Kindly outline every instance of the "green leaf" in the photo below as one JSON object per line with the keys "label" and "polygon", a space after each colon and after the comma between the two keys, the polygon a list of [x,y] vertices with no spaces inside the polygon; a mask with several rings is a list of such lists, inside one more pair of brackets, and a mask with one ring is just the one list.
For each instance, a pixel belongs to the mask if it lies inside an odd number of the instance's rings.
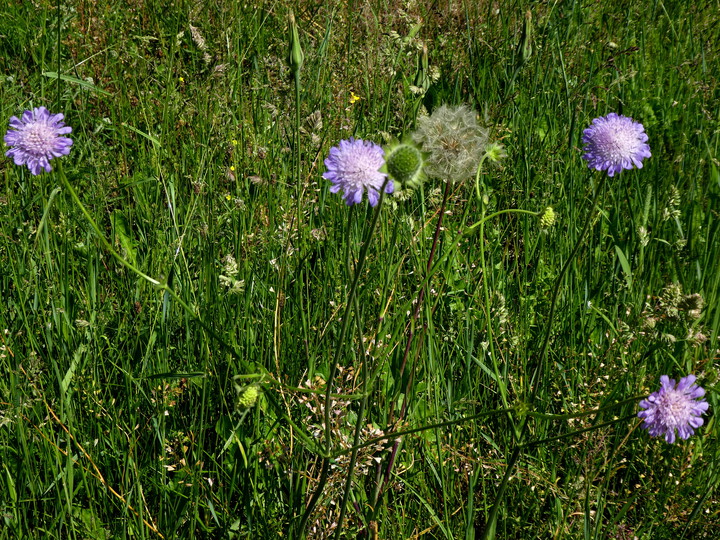
{"label": "green leaf", "polygon": [[57,80],[59,78],[60,80],[80,86],[92,91],[108,96],[113,96],[110,93],[97,87],[91,83],[81,79],[62,74],[58,76],[58,72],[43,72],[42,75],[49,78]]}
{"label": "green leaf", "polygon": [[630,265],[623,251],[619,246],[615,245],[614,247],[623,270],[628,288],[631,289],[633,281],[632,272]]}
{"label": "green leaf", "polygon": [[114,228],[116,240],[120,245],[123,251],[123,255],[133,266],[137,266],[136,261],[136,243],[132,238],[127,220],[120,210],[115,210],[112,215],[113,226]]}
{"label": "green leaf", "polygon": [[79,362],[82,356],[86,349],[85,345],[80,345],[73,355],[73,359],[66,373],[61,382],[61,391],[64,395],[67,392],[73,376],[77,368]]}

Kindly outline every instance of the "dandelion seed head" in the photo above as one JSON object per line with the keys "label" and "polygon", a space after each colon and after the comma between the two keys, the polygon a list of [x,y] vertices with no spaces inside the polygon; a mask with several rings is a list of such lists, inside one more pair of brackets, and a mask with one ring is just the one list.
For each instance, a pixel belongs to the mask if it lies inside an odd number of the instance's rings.
{"label": "dandelion seed head", "polygon": [[478,124],[475,112],[468,106],[452,106],[443,105],[434,111],[431,116],[419,118],[417,130],[411,136],[427,155],[425,167],[425,172],[429,177],[440,178],[453,182],[459,182],[475,176],[479,165],[486,154],[489,132]]}

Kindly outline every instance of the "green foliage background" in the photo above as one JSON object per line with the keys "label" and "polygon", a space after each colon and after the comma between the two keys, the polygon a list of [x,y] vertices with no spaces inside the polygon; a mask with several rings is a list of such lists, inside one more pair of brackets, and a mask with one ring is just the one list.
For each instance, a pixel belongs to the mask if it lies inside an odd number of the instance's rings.
{"label": "green foliage background", "polygon": [[[305,57],[300,76],[299,108],[287,59],[289,6],[282,2],[10,1],[0,4],[0,119],[40,105],[65,114],[74,142],[70,156],[52,161],[54,172],[34,177],[5,158],[0,165],[0,446],[0,538],[327,538],[481,538],[496,502],[498,538],[715,538],[719,535],[717,394],[720,274],[718,136],[720,108],[719,2],[640,2],[300,1],[292,4]],[[473,182],[452,185],[432,275],[426,269],[445,186],[432,180],[415,192],[386,200],[365,263],[343,350],[336,349],[350,286],[373,211],[364,203],[348,209],[321,176],[328,149],[350,135],[385,143],[411,131],[417,118],[443,103],[470,104],[505,147],[508,157],[483,171],[487,207],[476,198]],[[712,407],[704,425],[692,439],[669,445],[638,429],[637,401],[656,389],[661,374],[679,377],[695,373]],[[641,170],[626,171],[604,183],[595,209],[589,205],[601,177],[582,162],[581,133],[593,117],[619,112],[644,123],[653,155]],[[342,369],[333,380],[331,457],[327,482],[320,482],[324,440],[325,384],[337,354]],[[506,212],[487,222],[481,234],[457,235],[485,215],[510,208],[541,212],[550,205],[559,216],[553,228],[541,229],[537,215]],[[156,286],[113,257],[61,180],[66,177],[114,250],[129,264],[162,284]],[[358,421],[360,444],[342,529],[335,530]],[[682,307],[682,296],[697,293],[705,300],[699,319]],[[499,487],[517,445],[523,445],[503,494]],[[531,56],[522,56],[524,21],[529,21]],[[559,272],[579,239],[582,246],[565,275]],[[556,283],[559,289],[557,314],[547,319]],[[551,341],[545,359],[537,356],[547,330]],[[302,522],[307,504],[319,486],[317,504]],[[422,288],[425,296],[416,322],[411,316]],[[402,361],[411,331],[408,365]]]}

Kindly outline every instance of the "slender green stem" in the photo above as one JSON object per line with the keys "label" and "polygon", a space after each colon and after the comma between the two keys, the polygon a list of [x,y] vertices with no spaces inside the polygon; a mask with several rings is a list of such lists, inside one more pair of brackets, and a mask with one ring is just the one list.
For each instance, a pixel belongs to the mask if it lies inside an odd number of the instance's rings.
{"label": "slender green stem", "polygon": [[300,244],[302,247],[303,241],[302,212],[302,203],[303,189],[301,179],[300,148],[300,110],[301,106],[300,97],[300,70],[298,69],[294,74],[295,110],[294,148],[293,156],[294,166],[293,175],[294,173],[294,182],[296,187],[297,219],[297,227]]}
{"label": "slender green stem", "polygon": [[634,396],[620,401],[618,401],[600,408],[573,414],[550,414],[531,411],[526,413],[529,416],[540,419],[551,420],[566,420],[576,418],[581,418],[597,414],[604,411],[613,409],[620,406],[638,401],[647,396]]}
{"label": "slender green stem", "polygon": [[475,230],[486,222],[500,215],[504,214],[513,213],[534,215],[538,216],[538,212],[520,209],[506,209],[497,211],[482,218],[477,222],[470,226],[458,235],[459,237],[471,234],[475,232]]}
{"label": "slender green stem", "polygon": [[[345,350],[345,341],[360,277],[362,273],[370,244],[381,212],[386,187],[389,180],[387,176],[380,191],[380,196],[369,227],[361,248],[353,280],[349,291],[341,329],[335,344],[335,353],[332,363],[330,373],[326,382],[326,389],[324,417],[325,427],[326,456],[330,456],[332,448],[331,409],[332,388],[334,379],[337,373],[339,363]],[[298,524],[296,531],[298,538],[302,535],[310,515],[314,509],[324,489],[327,479],[330,462],[330,457],[324,457],[318,485],[307,506]]]}
{"label": "slender green stem", "polygon": [[565,275],[573,263],[575,258],[581,247],[585,236],[590,227],[597,202],[607,180],[607,176],[603,174],[594,194],[585,223],[570,254],[566,260],[557,278],[553,289],[550,309],[546,320],[547,322],[544,336],[540,350],[537,357],[537,366],[530,382],[533,389],[531,395],[530,403],[534,402],[538,389],[538,383],[541,378],[544,367],[544,362],[547,349],[552,331],[552,325],[555,314],[560,288]]}
{"label": "slender green stem", "polygon": [[[519,446],[520,449],[535,447],[551,442],[573,437],[586,432],[594,431],[601,428],[621,423],[626,423],[638,417],[634,413],[633,414],[611,420],[585,428],[556,436],[529,442]],[[598,411],[592,411],[589,413],[594,413]]]}
{"label": "slender green stem", "polygon": [[500,391],[503,407],[508,408],[507,393],[507,389],[504,381],[500,374],[497,358],[494,348],[494,341],[491,314],[491,304],[488,281],[488,274],[486,264],[484,234],[486,207],[484,198],[480,196],[481,212],[481,219],[479,222],[479,234],[480,264],[482,276],[482,284],[484,304],[484,308],[486,320],[486,327],[487,341],[493,367],[495,378]]}
{"label": "slender green stem", "polygon": [[340,456],[380,442],[420,432],[448,427],[468,422],[489,416],[506,414],[515,410],[511,408],[509,409],[499,409],[487,411],[464,417],[451,420],[399,431],[395,431],[368,440],[355,446],[333,453],[331,457],[335,458]]}
{"label": "slender green stem", "polygon": [[[339,540],[343,526],[349,494],[352,486],[352,481],[359,448],[360,435],[361,435],[365,412],[368,400],[368,374],[369,368],[368,363],[369,355],[365,355],[365,361],[362,368],[362,386],[363,398],[361,402],[357,417],[353,439],[353,443],[343,495],[340,506],[340,514],[338,520],[338,524],[334,537]],[[360,318],[356,317],[360,344],[362,350],[362,329],[360,326]],[[360,310],[356,296],[354,301],[356,314]]]}
{"label": "slender green stem", "polygon": [[58,174],[65,189],[70,193],[71,197],[83,214],[96,234],[97,239],[102,245],[118,262],[143,279],[156,286],[162,291],[172,297],[181,307],[187,313],[214,339],[229,353],[238,360],[243,367],[248,369],[248,362],[229,344],[210,327],[202,319],[166,282],[161,282],[143,272],[119,254],[105,236],[90,213],[80,199],[72,185],[68,180],[62,169],[62,165],[58,165]]}
{"label": "slender green stem", "polygon": [[154,285],[159,286],[166,290],[169,290],[166,285],[161,284],[159,281],[144,273],[135,266],[120,255],[113,247],[111,243],[107,240],[97,224],[78,196],[72,185],[68,180],[61,167],[59,165],[58,170],[58,174],[65,188],[70,194],[73,200],[86,218],[96,234],[98,239],[103,246],[119,263],[127,268],[140,277]]}
{"label": "slender green stem", "polygon": [[61,99],[61,50],[62,28],[61,20],[62,22],[61,0],[57,0],[56,4],[57,24],[57,48],[56,52],[57,56],[57,74],[56,87],[57,91],[56,104],[57,110],[61,109],[60,105]]}
{"label": "slender green stem", "polygon": [[[419,317],[420,310],[422,306],[428,277],[419,288],[416,302],[409,328],[403,357],[398,377],[403,377],[413,341],[415,324]],[[450,192],[451,183],[447,180],[431,248],[426,267],[426,274],[429,274],[439,239],[445,209]],[[377,506],[377,502],[384,488],[389,481],[394,464],[400,449],[401,440],[399,437],[393,445],[386,469],[383,481],[376,487],[373,499],[373,506]],[[400,420],[404,419],[407,412],[408,401],[414,380],[416,361],[415,359],[410,370],[403,401],[399,416]],[[391,415],[395,408],[394,401],[390,407]]]}

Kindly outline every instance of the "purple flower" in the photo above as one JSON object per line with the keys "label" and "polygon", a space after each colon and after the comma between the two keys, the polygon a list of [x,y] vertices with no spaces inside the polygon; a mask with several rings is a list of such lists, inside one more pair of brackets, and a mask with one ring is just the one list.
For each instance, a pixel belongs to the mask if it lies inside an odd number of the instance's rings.
{"label": "purple flower", "polygon": [[642,428],[646,428],[651,436],[659,436],[664,434],[667,443],[674,443],[676,429],[682,439],[688,439],[694,432],[693,428],[699,428],[704,422],[700,416],[708,410],[709,404],[704,400],[700,399],[705,393],[703,388],[694,384],[696,377],[692,375],[682,378],[676,388],[674,379],[670,379],[667,375],[660,376],[661,388],[639,403],[640,407],[646,410],[638,412],[638,417],[645,419]]}
{"label": "purple flower", "polygon": [[[333,193],[337,193],[342,189],[344,198],[347,205],[360,203],[365,189],[371,206],[376,206],[379,198],[379,191],[382,187],[387,175],[378,171],[384,165],[384,152],[382,148],[370,141],[356,140],[352,137],[348,140],[343,140],[336,146],[331,148],[328,157],[324,162],[328,170],[323,174],[323,178],[330,180],[333,184],[329,190]],[[388,181],[385,189],[385,193],[392,193],[394,189],[393,181]]]}
{"label": "purple flower", "polygon": [[64,114],[58,114],[52,115],[44,106],[24,111],[21,120],[14,116],[10,120],[10,128],[4,136],[4,142],[12,148],[4,154],[13,158],[16,165],[26,165],[33,175],[39,175],[42,168],[49,173],[52,169],[48,161],[54,158],[69,154],[73,142],[70,138],[62,136],[71,132],[72,128],[63,123]]}
{"label": "purple flower", "polygon": [[635,122],[630,118],[615,113],[611,113],[604,117],[595,118],[590,127],[584,130],[582,140],[585,145],[583,158],[588,162],[588,167],[601,171],[605,169],[610,177],[624,169],[642,168],[642,159],[651,157],[650,149],[647,143],[648,139],[642,124]]}

